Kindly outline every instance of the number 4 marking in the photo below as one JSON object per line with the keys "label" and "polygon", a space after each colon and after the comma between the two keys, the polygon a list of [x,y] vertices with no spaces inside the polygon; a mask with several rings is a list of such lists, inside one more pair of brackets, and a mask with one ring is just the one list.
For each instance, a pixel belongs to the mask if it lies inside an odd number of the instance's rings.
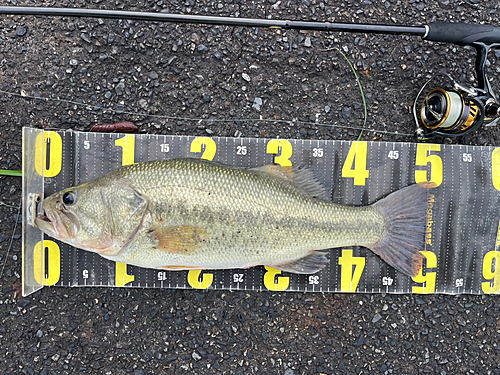
{"label": "number 4 marking", "polygon": [[341,267],[341,292],[352,292],[356,291],[364,269],[365,267],[366,259],[363,257],[353,257],[353,249],[342,249],[342,255],[339,259],[339,264]]}
{"label": "number 4 marking", "polygon": [[366,179],[369,178],[369,172],[366,168],[367,160],[367,142],[353,142],[349,151],[342,169],[342,177],[347,178],[354,178],[354,186],[364,186],[366,183]]}

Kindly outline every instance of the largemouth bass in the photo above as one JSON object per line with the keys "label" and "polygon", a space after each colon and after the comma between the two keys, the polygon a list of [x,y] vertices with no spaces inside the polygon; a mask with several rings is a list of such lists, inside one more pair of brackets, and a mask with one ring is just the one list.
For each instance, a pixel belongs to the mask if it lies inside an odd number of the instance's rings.
{"label": "largemouth bass", "polygon": [[171,270],[248,268],[260,265],[268,265],[287,272],[306,274],[318,272],[329,262],[324,253],[317,250],[356,245],[368,247],[394,268],[410,276],[415,276],[421,267],[426,215],[427,189],[417,185],[409,186],[392,194],[370,206],[354,207],[339,205],[315,198],[323,193],[323,188],[314,178],[311,171],[273,165],[249,169],[237,168],[197,159],[172,159],[130,165],[120,168],[87,183],[60,191],[44,199],[37,209],[35,225],[48,235],[78,248],[95,252],[108,259],[142,267]]}

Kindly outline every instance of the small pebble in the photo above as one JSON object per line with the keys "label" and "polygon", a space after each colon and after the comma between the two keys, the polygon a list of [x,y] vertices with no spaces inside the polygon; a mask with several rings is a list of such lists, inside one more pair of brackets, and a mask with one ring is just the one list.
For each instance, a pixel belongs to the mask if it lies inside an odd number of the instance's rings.
{"label": "small pebble", "polygon": [[192,354],[192,358],[196,360],[200,360],[202,358],[198,353],[194,352]]}
{"label": "small pebble", "polygon": [[259,111],[260,111],[261,107],[261,106],[263,102],[261,98],[257,97],[256,99],[255,97],[252,107]]}
{"label": "small pebble", "polygon": [[27,32],[27,26],[24,25],[18,28],[17,29],[15,33],[18,36],[24,36]]}

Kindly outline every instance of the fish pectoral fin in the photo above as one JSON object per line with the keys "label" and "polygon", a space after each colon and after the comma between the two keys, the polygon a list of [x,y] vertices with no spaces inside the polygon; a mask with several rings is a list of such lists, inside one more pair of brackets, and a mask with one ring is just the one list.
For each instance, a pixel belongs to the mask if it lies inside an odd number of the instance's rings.
{"label": "fish pectoral fin", "polygon": [[189,270],[201,270],[206,269],[202,267],[190,266],[176,265],[172,265],[170,266],[161,266],[156,268],[159,269],[172,271]]}
{"label": "fish pectoral fin", "polygon": [[156,248],[162,251],[172,254],[190,255],[196,253],[203,245],[207,239],[207,231],[203,228],[189,225],[175,227],[163,228],[151,231],[149,235],[154,238],[157,242]]}
{"label": "fish pectoral fin", "polygon": [[276,178],[281,179],[302,192],[313,197],[323,197],[326,193],[326,189],[316,178],[312,170],[298,167],[287,166],[283,167],[278,165],[267,165],[249,169],[262,174],[267,174]]}
{"label": "fish pectoral fin", "polygon": [[301,274],[312,274],[318,272],[324,268],[330,262],[326,257],[324,252],[315,251],[302,258],[289,262],[281,264],[275,265],[269,265],[275,268],[280,270],[292,273]]}

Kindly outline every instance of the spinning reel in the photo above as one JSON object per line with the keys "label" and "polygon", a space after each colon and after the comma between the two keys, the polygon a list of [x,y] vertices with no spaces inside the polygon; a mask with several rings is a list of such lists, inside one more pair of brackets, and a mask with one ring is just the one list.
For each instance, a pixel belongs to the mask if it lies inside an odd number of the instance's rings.
{"label": "spinning reel", "polygon": [[[439,73],[426,82],[419,92],[414,102],[413,113],[417,127],[416,135],[421,140],[438,136],[445,137],[455,137],[465,135],[479,129],[482,125],[489,126],[497,125],[500,118],[500,104],[486,76],[485,67],[488,53],[491,48],[500,47],[500,43],[487,44],[479,42],[468,43],[477,49],[476,68],[476,73],[478,81],[478,87],[473,87],[462,84],[454,80],[452,76],[446,73]],[[426,87],[432,82],[436,82],[439,75],[448,78],[448,82],[442,87],[436,88],[427,93],[420,106],[420,111],[418,111],[419,98]]]}

